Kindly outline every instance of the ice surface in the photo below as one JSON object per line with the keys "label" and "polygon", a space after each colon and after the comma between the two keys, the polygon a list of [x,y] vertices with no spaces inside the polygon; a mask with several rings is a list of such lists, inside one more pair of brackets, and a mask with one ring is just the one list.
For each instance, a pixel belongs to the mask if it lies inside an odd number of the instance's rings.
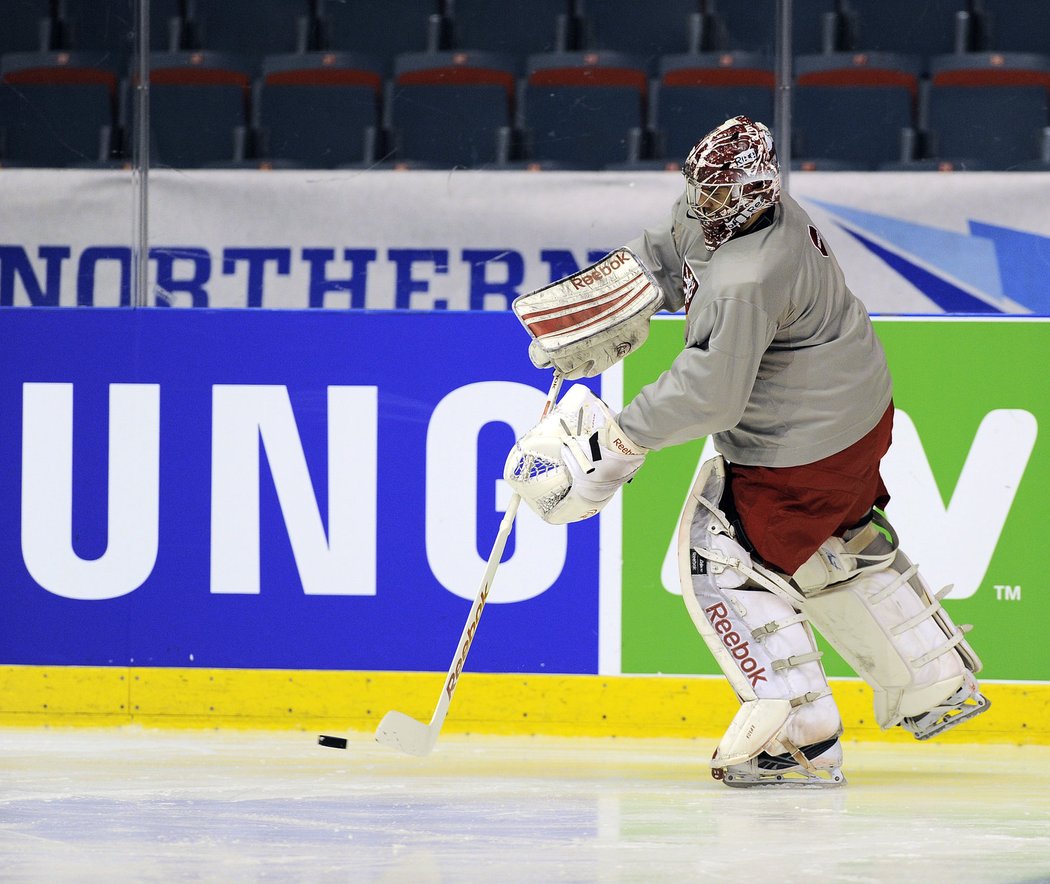
{"label": "ice surface", "polygon": [[842,789],[731,790],[711,779],[705,764],[711,741],[442,736],[431,756],[410,758],[373,742],[368,734],[351,734],[347,751],[318,747],[315,732],[163,731],[124,729],[0,729],[0,880],[5,882],[236,881],[469,882],[871,882],[1050,882],[1050,747],[862,744],[847,744],[844,769],[850,784]]}

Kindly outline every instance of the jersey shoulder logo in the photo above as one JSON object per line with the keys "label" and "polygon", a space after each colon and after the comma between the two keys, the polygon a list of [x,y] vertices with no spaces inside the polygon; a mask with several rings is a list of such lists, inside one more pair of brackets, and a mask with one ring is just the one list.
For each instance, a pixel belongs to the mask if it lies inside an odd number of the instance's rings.
{"label": "jersey shoulder logo", "polygon": [[825,258],[829,257],[829,252],[818,230],[813,225],[809,225],[808,230],[811,241],[813,245],[821,255]]}
{"label": "jersey shoulder logo", "polygon": [[687,260],[683,260],[682,271],[684,295],[684,309],[687,314],[690,304],[698,289],[699,283]]}

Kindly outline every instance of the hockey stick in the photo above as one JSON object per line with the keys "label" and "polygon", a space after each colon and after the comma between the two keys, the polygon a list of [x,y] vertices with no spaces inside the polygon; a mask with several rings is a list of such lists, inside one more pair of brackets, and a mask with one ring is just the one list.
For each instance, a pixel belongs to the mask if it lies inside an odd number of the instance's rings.
{"label": "hockey stick", "polygon": [[[512,526],[521,500],[516,493],[511,498],[489,555],[486,568],[468,616],[435,710],[428,725],[397,710],[388,711],[378,725],[375,736],[376,741],[411,755],[424,756],[430,753],[437,740],[472,643]],[[541,417],[546,415],[555,403],[562,383],[562,373],[555,371]]]}

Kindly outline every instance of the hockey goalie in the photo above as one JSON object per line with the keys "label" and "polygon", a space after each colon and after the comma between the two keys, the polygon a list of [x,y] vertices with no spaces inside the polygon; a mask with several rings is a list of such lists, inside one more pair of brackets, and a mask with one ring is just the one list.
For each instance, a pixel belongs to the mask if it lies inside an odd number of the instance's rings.
{"label": "hockey goalie", "polygon": [[514,309],[532,338],[528,355],[538,367],[554,367],[571,379],[596,375],[645,342],[650,318],[658,310],[686,310],[685,346],[663,373],[616,414],[582,384],[575,384],[539,424],[518,441],[508,456],[504,477],[528,505],[549,523],[562,524],[594,516],[642,466],[649,451],[712,435],[719,455],[701,466],[678,529],[679,570],[687,611],[742,704],[709,761],[714,777],[731,786],[842,785],[842,724],[813,635],[815,627],[873,689],[876,722],[884,729],[901,727],[922,741],[958,725],[989,707],[974,677],[982,665],[960,629],[902,550],[884,509],[890,498],[879,468],[892,439],[892,384],[884,355],[864,307],[847,286],[838,262],[806,212],[781,190],[774,140],[764,124],[735,116],[696,143],[684,162],[685,187],[666,220],[580,274],[515,300]]}

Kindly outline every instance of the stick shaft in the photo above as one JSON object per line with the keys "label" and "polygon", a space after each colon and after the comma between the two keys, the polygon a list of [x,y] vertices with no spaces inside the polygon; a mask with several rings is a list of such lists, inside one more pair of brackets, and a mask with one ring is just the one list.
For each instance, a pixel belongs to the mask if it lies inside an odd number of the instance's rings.
{"label": "stick shaft", "polygon": [[[521,500],[520,496],[516,494],[511,498],[489,555],[485,571],[470,610],[440,696],[429,726],[435,733],[441,728],[472,643],[511,529],[513,525]],[[557,399],[563,378],[560,372],[555,371],[541,417],[548,413]]]}

